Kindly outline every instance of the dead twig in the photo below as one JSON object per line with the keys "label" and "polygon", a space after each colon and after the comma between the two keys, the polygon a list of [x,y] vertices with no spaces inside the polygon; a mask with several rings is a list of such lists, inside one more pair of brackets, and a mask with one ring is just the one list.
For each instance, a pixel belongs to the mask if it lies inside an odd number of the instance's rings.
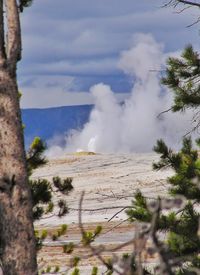
{"label": "dead twig", "polygon": [[153,244],[159,256],[161,264],[160,267],[162,269],[159,271],[163,273],[161,274],[169,275],[173,275],[173,273],[167,257],[167,256],[158,240],[156,233],[158,228],[158,224],[161,210],[161,201],[162,200],[158,199],[157,204],[157,209],[154,213],[152,219],[151,226],[150,235],[152,239]]}
{"label": "dead twig", "polygon": [[[104,258],[102,256],[100,252],[89,243],[88,246],[91,251],[93,256],[97,256],[97,257],[102,263],[102,264],[108,268],[109,271],[111,268],[110,264],[106,262]],[[81,231],[81,235],[84,236],[86,232],[85,232],[82,221],[82,206],[85,192],[82,192],[79,204],[79,213],[78,218],[79,216],[79,226]],[[113,269],[117,274],[122,275],[124,274],[122,273],[114,267],[112,267],[112,271]]]}

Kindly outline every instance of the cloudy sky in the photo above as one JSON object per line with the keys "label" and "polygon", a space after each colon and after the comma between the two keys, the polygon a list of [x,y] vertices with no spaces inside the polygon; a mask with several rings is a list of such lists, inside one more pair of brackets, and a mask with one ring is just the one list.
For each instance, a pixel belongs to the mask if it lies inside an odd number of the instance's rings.
{"label": "cloudy sky", "polygon": [[19,63],[18,76],[20,89],[23,93],[22,104],[23,108],[37,107],[41,108],[53,106],[74,105],[93,103],[93,99],[89,91],[90,87],[99,83],[109,84],[119,99],[124,98],[131,90],[133,80],[120,69],[119,60],[122,53],[132,47],[134,35],[138,33],[152,34],[156,41],[164,44],[164,52],[175,52],[181,50],[186,44],[191,43],[198,48],[199,41],[199,25],[187,28],[189,24],[193,23],[197,17],[197,10],[193,7],[182,14],[178,14],[171,8],[161,8],[162,0],[49,0],[36,0],[31,8],[26,9],[22,15],[23,51],[23,61]]}

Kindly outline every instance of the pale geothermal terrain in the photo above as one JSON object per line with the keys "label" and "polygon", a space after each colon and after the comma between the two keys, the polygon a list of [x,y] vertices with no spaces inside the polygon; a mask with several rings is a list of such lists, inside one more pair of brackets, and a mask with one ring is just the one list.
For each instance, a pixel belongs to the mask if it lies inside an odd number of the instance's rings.
{"label": "pale geothermal terrain", "polygon": [[[55,176],[60,176],[61,178],[72,177],[74,189],[66,198],[70,209],[70,213],[61,219],[51,216],[41,220],[36,225],[39,230],[46,229],[51,233],[55,231],[60,224],[68,224],[68,230],[66,235],[61,237],[56,241],[52,241],[49,236],[45,241],[45,247],[39,252],[39,262],[42,267],[59,265],[64,274],[71,274],[72,270],[67,270],[71,256],[67,254],[62,254],[62,245],[71,241],[77,244],[80,242],[80,232],[78,224],[78,215],[79,203],[82,192],[85,191],[82,216],[83,222],[86,230],[94,229],[97,224],[103,225],[103,231],[101,236],[97,238],[94,244],[95,246],[101,244],[111,248],[131,239],[134,233],[134,224],[129,224],[125,211],[120,212],[123,207],[130,206],[134,192],[139,188],[147,197],[166,196],[167,188],[166,178],[172,174],[172,170],[163,170],[158,172],[152,171],[152,162],[158,160],[158,156],[152,153],[150,154],[122,154],[118,155],[112,154],[98,154],[92,155],[82,154],[66,155],[57,159],[51,159],[48,164],[35,171],[32,178],[36,179],[41,178],[45,178],[50,180]],[[81,274],[90,275],[91,265],[101,265],[96,257],[83,259],[80,263],[81,269]],[[90,252],[82,247],[74,250],[74,256],[82,256]],[[116,253],[130,252],[133,246],[129,246]],[[60,196],[54,197],[55,201],[61,198]],[[104,257],[110,257],[109,252]],[[154,260],[147,258],[146,262]]]}

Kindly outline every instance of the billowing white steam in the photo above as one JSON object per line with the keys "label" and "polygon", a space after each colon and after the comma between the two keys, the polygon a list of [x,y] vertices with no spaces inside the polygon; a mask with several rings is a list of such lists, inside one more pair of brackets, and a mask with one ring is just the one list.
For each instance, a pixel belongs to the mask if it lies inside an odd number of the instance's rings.
{"label": "billowing white steam", "polygon": [[51,148],[50,153],[56,152],[53,150],[57,148],[58,152],[62,151],[75,151],[80,150],[111,153],[109,152],[150,152],[157,139],[162,138],[173,148],[181,144],[181,137],[192,127],[190,125],[192,113],[182,114],[167,113],[158,118],[158,114],[167,109],[172,105],[172,93],[160,85],[160,70],[165,62],[166,56],[163,52],[163,46],[155,41],[151,35],[140,34],[135,37],[134,44],[131,49],[122,53],[119,62],[119,67],[133,79],[133,88],[128,99],[122,104],[118,103],[115,95],[109,86],[103,84],[103,83],[93,86],[90,90],[94,97],[95,101],[95,107],[91,113],[89,121],[81,131],[74,131],[71,135],[66,138],[66,147],[61,150],[57,147]]}

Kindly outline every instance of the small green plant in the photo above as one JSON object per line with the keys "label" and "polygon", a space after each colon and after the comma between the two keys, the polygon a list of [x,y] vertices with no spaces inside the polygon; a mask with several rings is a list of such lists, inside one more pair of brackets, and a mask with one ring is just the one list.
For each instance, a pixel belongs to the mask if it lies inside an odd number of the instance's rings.
{"label": "small green plant", "polygon": [[76,256],[72,259],[72,267],[77,267],[80,261],[80,257]]}
{"label": "small green plant", "polygon": [[72,275],[80,275],[80,270],[77,268],[75,268],[71,274]]}
{"label": "small green plant", "polygon": [[107,270],[109,271],[106,271],[105,275],[112,275],[113,273],[113,271],[111,270]]}
{"label": "small green plant", "polygon": [[58,239],[57,235],[55,234],[52,235],[52,240],[55,241]]}
{"label": "small green plant", "polygon": [[58,265],[56,266],[55,267],[54,271],[55,273],[59,272],[60,268]]}
{"label": "small green plant", "polygon": [[46,273],[50,273],[51,271],[51,267],[49,265],[46,270]]}
{"label": "small green plant", "polygon": [[59,177],[54,177],[53,179],[53,183],[56,188],[61,192],[65,194],[67,194],[74,189],[73,188],[72,182],[74,180],[71,178],[62,179]]}
{"label": "small green plant", "polygon": [[94,266],[92,270],[92,271],[91,275],[97,275],[98,273],[98,267]]}
{"label": "small green plant", "polygon": [[86,231],[83,233],[82,240],[83,245],[86,246],[93,242],[94,242],[95,238],[100,235],[100,234],[102,230],[102,226],[98,226],[96,227],[94,232]]}
{"label": "small green plant", "polygon": [[68,227],[67,224],[62,224],[61,229],[62,234],[65,234],[67,230]]}
{"label": "small green plant", "polygon": [[58,237],[59,237],[65,234],[67,230],[67,225],[65,224],[63,224],[60,229],[58,229],[57,233]]}
{"label": "small green plant", "polygon": [[45,214],[53,213],[52,212],[54,208],[54,206],[53,202],[49,202],[45,212]]}
{"label": "small green plant", "polygon": [[40,237],[42,241],[43,240],[46,239],[46,238],[48,234],[47,230],[45,228],[44,231],[43,229]]}
{"label": "small green plant", "polygon": [[61,199],[58,201],[58,204],[59,210],[58,217],[62,217],[68,213],[69,211],[65,200]]}
{"label": "small green plant", "polygon": [[63,248],[63,252],[69,254],[71,254],[73,252],[74,248],[74,243],[72,242],[69,243],[64,245]]}
{"label": "small green plant", "polygon": [[94,237],[98,236],[102,231],[102,226],[98,225],[95,230],[94,233]]}

